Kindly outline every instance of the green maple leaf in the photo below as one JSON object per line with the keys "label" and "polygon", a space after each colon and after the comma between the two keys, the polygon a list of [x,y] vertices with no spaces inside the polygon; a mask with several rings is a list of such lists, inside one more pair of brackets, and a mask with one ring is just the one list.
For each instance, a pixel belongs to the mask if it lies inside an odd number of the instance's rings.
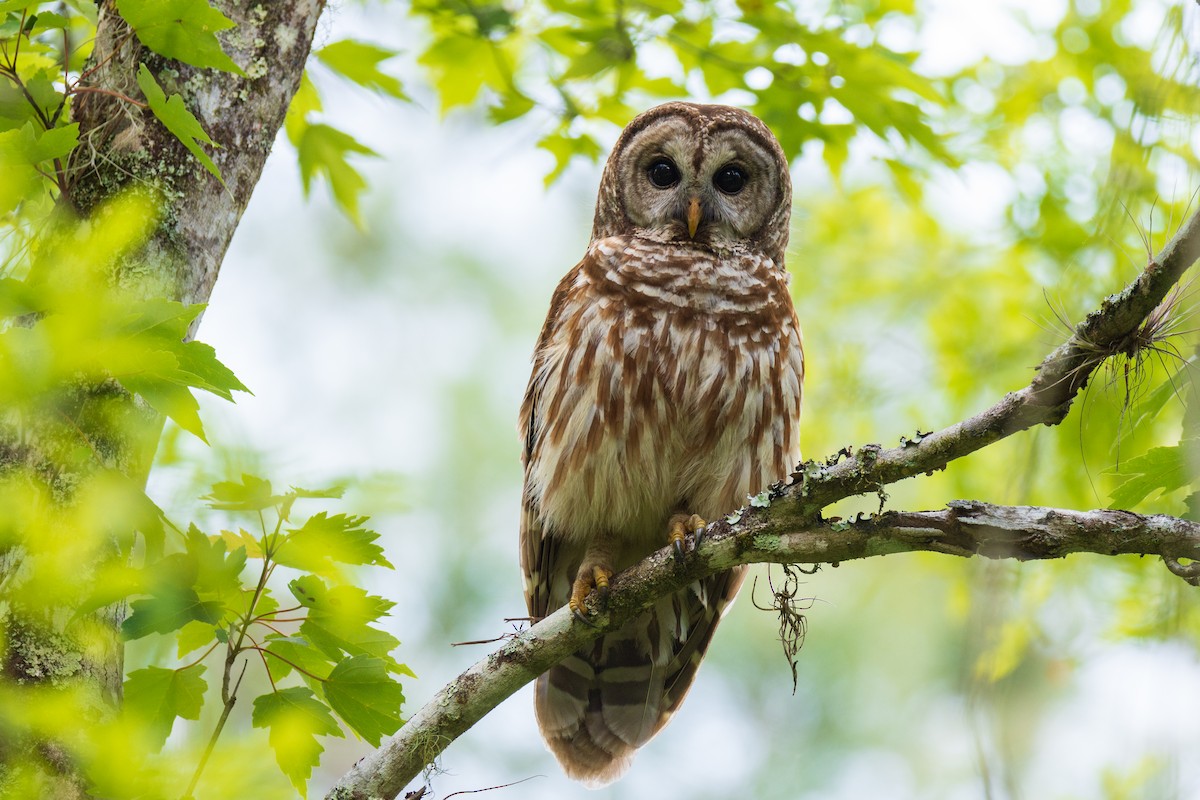
{"label": "green maple leaf", "polygon": [[304,687],[291,687],[258,697],[254,701],[252,723],[255,728],[268,728],[268,738],[279,766],[302,796],[307,797],[307,782],[324,749],[316,738],[320,736],[344,736],[326,705],[317,700],[312,691]]}
{"label": "green maple leaf", "polygon": [[343,661],[336,666],[323,685],[324,695],[330,706],[347,725],[374,746],[379,746],[382,736],[394,733],[401,726],[400,708],[404,700],[402,687],[389,673],[389,666],[384,660],[363,655],[357,655]]}
{"label": "green maple leaf", "polygon": [[219,482],[213,485],[211,493],[203,497],[212,508],[221,510],[258,511],[274,507],[285,500],[285,496],[273,495],[270,481],[247,474],[243,474],[240,482]]}
{"label": "green maple leaf", "polygon": [[279,657],[267,657],[265,663],[273,679],[277,682],[297,668],[304,671],[300,675],[311,686],[327,678],[334,666],[333,660],[302,637],[272,635],[263,643],[267,652]]}
{"label": "green maple leaf", "polygon": [[146,721],[146,729],[155,752],[161,748],[169,735],[176,717],[191,720],[198,720],[207,684],[203,677],[206,668],[202,665],[194,665],[187,668],[178,670],[150,667],[134,671],[127,676],[124,685],[124,707],[127,713],[135,714]]}
{"label": "green maple leaf", "polygon": [[202,601],[196,591],[189,586],[181,587],[159,586],[152,597],[131,601],[132,612],[122,625],[122,632],[126,639],[137,639],[153,633],[169,633],[177,630],[193,620],[214,624],[218,623],[222,615],[223,604],[213,601]]}
{"label": "green maple leaf", "polygon": [[335,563],[392,567],[383,554],[382,548],[373,542],[379,538],[379,533],[360,527],[368,518],[341,514],[331,516],[322,511],[307,520],[302,527],[292,530],[275,555],[276,563],[327,576],[338,573]]}
{"label": "green maple leaf", "polygon": [[138,84],[146,98],[151,111],[174,136],[202,163],[204,167],[224,185],[224,181],[219,170],[208,154],[200,147],[199,141],[212,146],[216,146],[196,118],[187,108],[179,94],[167,96],[145,65],[140,64],[137,78]]}
{"label": "green maple leaf", "polygon": [[1197,474],[1190,454],[1195,451],[1198,440],[1185,440],[1176,446],[1153,448],[1123,465],[1121,471],[1130,476],[1111,493],[1111,508],[1131,509],[1157,491],[1168,494],[1197,480]]}
{"label": "green maple leaf", "polygon": [[344,132],[325,124],[309,124],[299,132],[299,140],[296,146],[304,193],[308,195],[313,177],[322,173],[327,179],[337,203],[354,222],[361,227],[362,223],[358,206],[359,197],[367,185],[360,173],[346,161],[350,153],[372,156],[378,155]]}
{"label": "green maple leaf", "polygon": [[315,52],[318,59],[326,66],[343,77],[365,88],[379,91],[400,99],[407,99],[402,89],[401,82],[394,77],[380,71],[378,64],[397,55],[396,51],[354,40],[342,40],[328,45]]}
{"label": "green maple leaf", "polygon": [[386,614],[395,603],[367,594],[364,590],[351,586],[337,586],[330,588],[315,575],[307,575],[290,582],[289,587],[293,594],[309,611],[298,633],[333,659],[339,659],[346,655],[368,655],[387,660],[394,671],[401,668],[388,654],[399,645],[399,641],[389,633],[374,627],[370,624]]}
{"label": "green maple leaf", "polygon": [[144,44],[156,53],[199,67],[211,67],[245,76],[244,72],[223,50],[216,34],[235,26],[234,22],[204,0],[117,0],[118,11]]}

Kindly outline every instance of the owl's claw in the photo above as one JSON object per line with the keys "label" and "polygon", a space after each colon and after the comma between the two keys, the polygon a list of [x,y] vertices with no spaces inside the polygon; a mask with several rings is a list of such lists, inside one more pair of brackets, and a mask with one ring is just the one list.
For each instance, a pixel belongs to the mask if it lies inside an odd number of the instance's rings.
{"label": "owl's claw", "polygon": [[674,556],[677,562],[682,562],[684,555],[683,538],[671,540]]}
{"label": "owl's claw", "polygon": [[572,588],[572,594],[568,604],[573,616],[578,620],[589,625],[594,625],[588,616],[585,600],[594,588],[597,592],[600,608],[606,607],[609,590],[609,581],[613,573],[611,569],[603,565],[583,565],[580,569]]}
{"label": "owl's claw", "polygon": [[708,523],[697,514],[687,515],[682,513],[673,515],[668,522],[668,541],[672,548],[676,562],[682,562],[685,555],[685,541],[689,531],[692,535],[693,542],[692,547],[693,551],[698,548],[701,541],[703,532]]}

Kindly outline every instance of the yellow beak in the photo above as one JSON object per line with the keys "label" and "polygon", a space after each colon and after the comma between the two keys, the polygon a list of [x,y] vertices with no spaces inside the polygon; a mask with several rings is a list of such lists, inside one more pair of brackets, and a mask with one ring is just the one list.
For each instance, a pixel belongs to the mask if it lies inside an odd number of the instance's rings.
{"label": "yellow beak", "polygon": [[700,200],[697,196],[690,199],[687,214],[687,225],[690,238],[694,238],[697,229],[701,218],[701,211]]}

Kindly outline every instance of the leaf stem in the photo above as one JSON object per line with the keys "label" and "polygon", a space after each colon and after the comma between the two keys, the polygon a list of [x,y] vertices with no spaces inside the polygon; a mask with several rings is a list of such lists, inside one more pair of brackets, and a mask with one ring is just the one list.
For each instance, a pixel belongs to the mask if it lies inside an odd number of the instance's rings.
{"label": "leaf stem", "polygon": [[137,100],[125,94],[112,90],[99,87],[93,87],[87,86],[81,87],[77,86],[71,91],[74,93],[92,93],[108,95],[122,100],[143,109],[149,108],[149,104]]}
{"label": "leaf stem", "polygon": [[197,665],[210,655],[219,645],[220,641],[215,641],[205,652],[192,662],[184,666],[179,667],[175,669],[175,672],[181,672]]}
{"label": "leaf stem", "polygon": [[255,647],[254,649],[270,655],[288,665],[300,673],[323,683],[329,679],[323,678],[304,669],[292,661],[264,647]]}

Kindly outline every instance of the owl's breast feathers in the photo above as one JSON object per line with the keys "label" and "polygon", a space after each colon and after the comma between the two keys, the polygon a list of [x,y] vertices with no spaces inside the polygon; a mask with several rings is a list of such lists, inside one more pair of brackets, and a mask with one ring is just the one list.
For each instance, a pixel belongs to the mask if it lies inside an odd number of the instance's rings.
{"label": "owl's breast feathers", "polygon": [[786,476],[799,457],[799,419],[804,363],[800,332],[790,298],[783,266],[760,254],[663,243],[626,235],[593,241],[584,259],[559,285],[535,355],[534,371],[521,416],[526,439],[526,502],[536,505],[543,521],[569,539],[583,540],[602,529],[658,547],[664,519],[682,502],[708,520],[744,504],[746,494]]}

